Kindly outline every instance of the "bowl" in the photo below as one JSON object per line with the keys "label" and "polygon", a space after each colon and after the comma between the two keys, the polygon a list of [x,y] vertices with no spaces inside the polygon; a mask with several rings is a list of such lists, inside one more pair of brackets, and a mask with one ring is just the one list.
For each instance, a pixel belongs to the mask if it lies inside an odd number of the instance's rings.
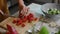
{"label": "bowl", "polygon": [[47,3],[42,5],[42,10],[44,11],[42,11],[45,15],[45,16],[55,20],[59,20],[60,18],[60,14],[55,15],[51,15],[47,13],[47,9],[52,8],[50,9],[55,9],[55,8],[59,10],[60,10],[60,4],[51,3]]}

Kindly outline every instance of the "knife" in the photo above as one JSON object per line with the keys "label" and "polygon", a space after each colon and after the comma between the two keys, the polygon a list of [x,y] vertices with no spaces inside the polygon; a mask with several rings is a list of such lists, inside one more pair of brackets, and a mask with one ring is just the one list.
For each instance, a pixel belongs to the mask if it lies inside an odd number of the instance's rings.
{"label": "knife", "polygon": [[3,17],[4,16],[10,17],[19,18],[11,15],[6,14],[2,11],[0,9],[0,13]]}

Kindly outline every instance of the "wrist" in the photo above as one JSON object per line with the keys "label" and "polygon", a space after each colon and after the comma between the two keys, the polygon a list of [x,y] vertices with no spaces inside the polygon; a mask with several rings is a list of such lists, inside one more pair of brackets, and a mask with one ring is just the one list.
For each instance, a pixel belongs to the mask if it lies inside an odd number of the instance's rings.
{"label": "wrist", "polygon": [[22,4],[24,5],[20,5],[20,7],[24,7],[26,5]]}

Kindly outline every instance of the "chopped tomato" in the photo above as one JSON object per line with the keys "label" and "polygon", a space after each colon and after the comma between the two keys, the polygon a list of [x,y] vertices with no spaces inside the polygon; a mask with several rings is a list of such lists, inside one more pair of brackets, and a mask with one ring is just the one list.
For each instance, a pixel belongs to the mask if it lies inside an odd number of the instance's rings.
{"label": "chopped tomato", "polygon": [[25,27],[25,24],[20,25],[23,27]]}
{"label": "chopped tomato", "polygon": [[34,17],[34,16],[31,12],[29,15],[30,17]]}
{"label": "chopped tomato", "polygon": [[15,28],[7,24],[7,28],[10,33],[11,34],[18,34]]}
{"label": "chopped tomato", "polygon": [[20,19],[18,23],[17,21],[17,25],[21,25],[23,23],[21,19]]}
{"label": "chopped tomato", "polygon": [[17,21],[17,23],[22,19],[18,18]]}
{"label": "chopped tomato", "polygon": [[31,17],[31,18],[27,21],[32,22],[34,18]]}
{"label": "chopped tomato", "polygon": [[17,20],[15,19],[14,18],[13,23],[17,23]]}
{"label": "chopped tomato", "polygon": [[34,16],[31,12],[27,17],[28,21],[30,22],[34,20]]}
{"label": "chopped tomato", "polygon": [[27,17],[25,15],[24,18],[23,17],[22,21],[25,22],[27,21]]}
{"label": "chopped tomato", "polygon": [[20,13],[19,16],[19,18],[22,18],[23,14]]}
{"label": "chopped tomato", "polygon": [[35,22],[38,18],[34,18]]}

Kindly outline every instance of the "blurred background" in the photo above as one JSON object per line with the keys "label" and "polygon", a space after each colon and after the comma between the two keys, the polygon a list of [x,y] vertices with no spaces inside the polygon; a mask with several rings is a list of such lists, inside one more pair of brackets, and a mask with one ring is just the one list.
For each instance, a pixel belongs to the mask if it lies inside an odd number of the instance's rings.
{"label": "blurred background", "polygon": [[[46,3],[55,3],[60,4],[60,0],[24,0],[26,6],[27,4],[27,6],[32,3],[36,3],[42,5]],[[11,15],[17,12],[18,10],[18,1],[16,0],[7,0],[8,5]]]}

